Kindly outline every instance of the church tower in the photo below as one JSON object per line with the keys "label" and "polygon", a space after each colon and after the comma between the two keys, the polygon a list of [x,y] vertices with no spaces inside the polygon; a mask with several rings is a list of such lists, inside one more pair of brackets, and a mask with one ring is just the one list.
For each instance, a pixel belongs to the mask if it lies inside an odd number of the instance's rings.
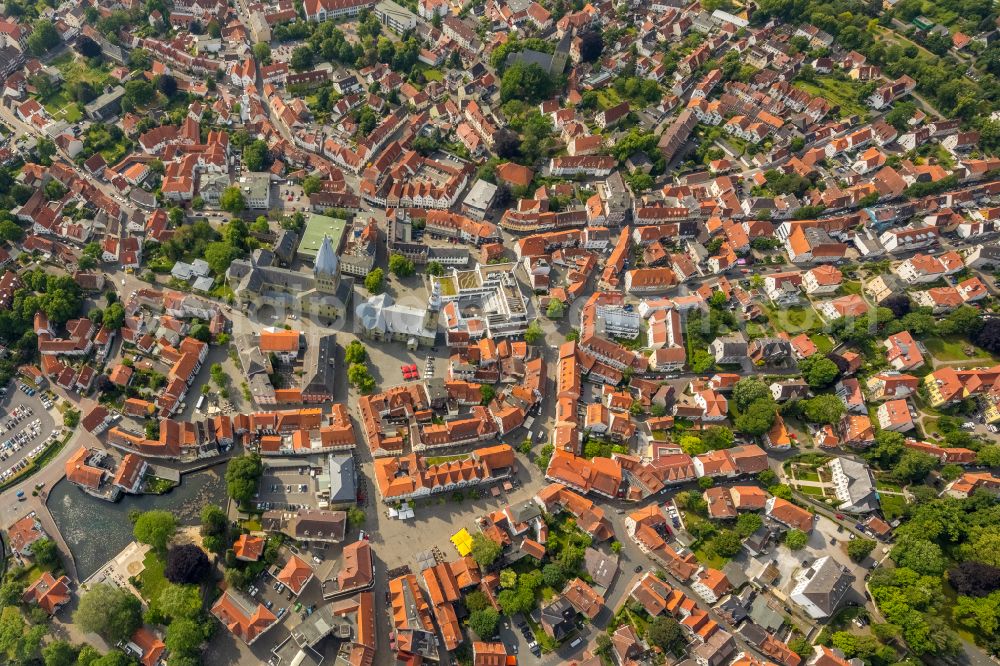
{"label": "church tower", "polygon": [[424,316],[424,328],[430,330],[435,330],[437,326],[438,316],[442,306],[442,302],[440,284],[439,280],[431,276],[431,290],[426,310]]}
{"label": "church tower", "polygon": [[314,275],[316,282],[316,288],[319,292],[334,294],[338,289],[340,280],[339,267],[339,260],[332,246],[331,238],[325,234],[317,255],[314,266]]}

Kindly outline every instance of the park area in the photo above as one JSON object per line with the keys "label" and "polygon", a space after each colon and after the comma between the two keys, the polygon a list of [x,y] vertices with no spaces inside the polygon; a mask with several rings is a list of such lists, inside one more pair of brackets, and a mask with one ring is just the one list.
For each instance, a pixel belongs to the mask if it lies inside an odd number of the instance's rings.
{"label": "park area", "polygon": [[997,358],[984,350],[975,346],[960,336],[949,336],[947,337],[931,337],[922,341],[927,351],[931,353],[937,361],[942,362],[964,361],[978,359],[989,359],[996,362]]}
{"label": "park area", "polygon": [[103,92],[104,87],[112,82],[110,75],[101,68],[91,66],[84,59],[77,57],[72,51],[67,51],[52,60],[51,64],[60,74],[63,80],[61,84],[39,87],[40,102],[53,118],[71,123],[79,121],[82,117],[82,106],[77,100],[95,98]]}
{"label": "park area", "polygon": [[797,335],[804,332],[811,333],[821,329],[823,322],[817,312],[807,303],[803,306],[798,306],[778,308],[769,303],[764,306],[768,321],[775,331],[788,333],[790,335]]}
{"label": "park area", "polygon": [[817,76],[811,81],[797,80],[794,85],[812,95],[820,97],[839,108],[840,117],[854,115],[867,116],[867,109],[858,100],[858,92],[859,86],[855,82],[831,76]]}

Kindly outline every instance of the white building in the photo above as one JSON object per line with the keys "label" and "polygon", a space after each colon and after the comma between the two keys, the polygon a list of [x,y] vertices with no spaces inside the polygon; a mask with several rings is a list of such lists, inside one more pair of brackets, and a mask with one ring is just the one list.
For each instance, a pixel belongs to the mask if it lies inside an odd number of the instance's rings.
{"label": "white building", "polygon": [[374,13],[381,23],[400,34],[416,27],[417,23],[417,17],[412,12],[396,3],[391,0],[382,0],[374,7]]}
{"label": "white building", "polygon": [[848,458],[836,457],[828,464],[837,499],[840,501],[839,510],[854,513],[863,513],[876,510],[879,506],[874,478],[869,468],[865,463]]}
{"label": "white building", "polygon": [[246,205],[249,209],[265,210],[270,207],[270,175],[267,173],[260,173],[252,172],[240,178],[239,183],[240,190],[244,197]]}

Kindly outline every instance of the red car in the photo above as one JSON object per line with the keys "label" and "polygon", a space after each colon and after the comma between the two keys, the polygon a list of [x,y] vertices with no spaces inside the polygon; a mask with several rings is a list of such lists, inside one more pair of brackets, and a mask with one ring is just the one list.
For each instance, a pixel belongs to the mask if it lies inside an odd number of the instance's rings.
{"label": "red car", "polygon": [[834,515],[838,520],[842,520],[845,518],[844,514],[838,513]]}

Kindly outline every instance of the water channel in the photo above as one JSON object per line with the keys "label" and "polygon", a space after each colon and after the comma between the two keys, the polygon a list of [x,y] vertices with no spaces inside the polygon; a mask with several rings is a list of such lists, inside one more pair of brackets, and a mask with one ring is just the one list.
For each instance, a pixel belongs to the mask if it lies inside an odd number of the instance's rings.
{"label": "water channel", "polygon": [[202,506],[212,503],[224,508],[226,500],[224,466],[184,475],[181,485],[163,495],[124,496],[119,502],[112,503],[94,498],[64,479],[50,491],[47,505],[74,557],[80,578],[84,580],[133,540],[132,525],[128,518],[130,511],[164,510],[173,513],[181,524],[197,524]]}

